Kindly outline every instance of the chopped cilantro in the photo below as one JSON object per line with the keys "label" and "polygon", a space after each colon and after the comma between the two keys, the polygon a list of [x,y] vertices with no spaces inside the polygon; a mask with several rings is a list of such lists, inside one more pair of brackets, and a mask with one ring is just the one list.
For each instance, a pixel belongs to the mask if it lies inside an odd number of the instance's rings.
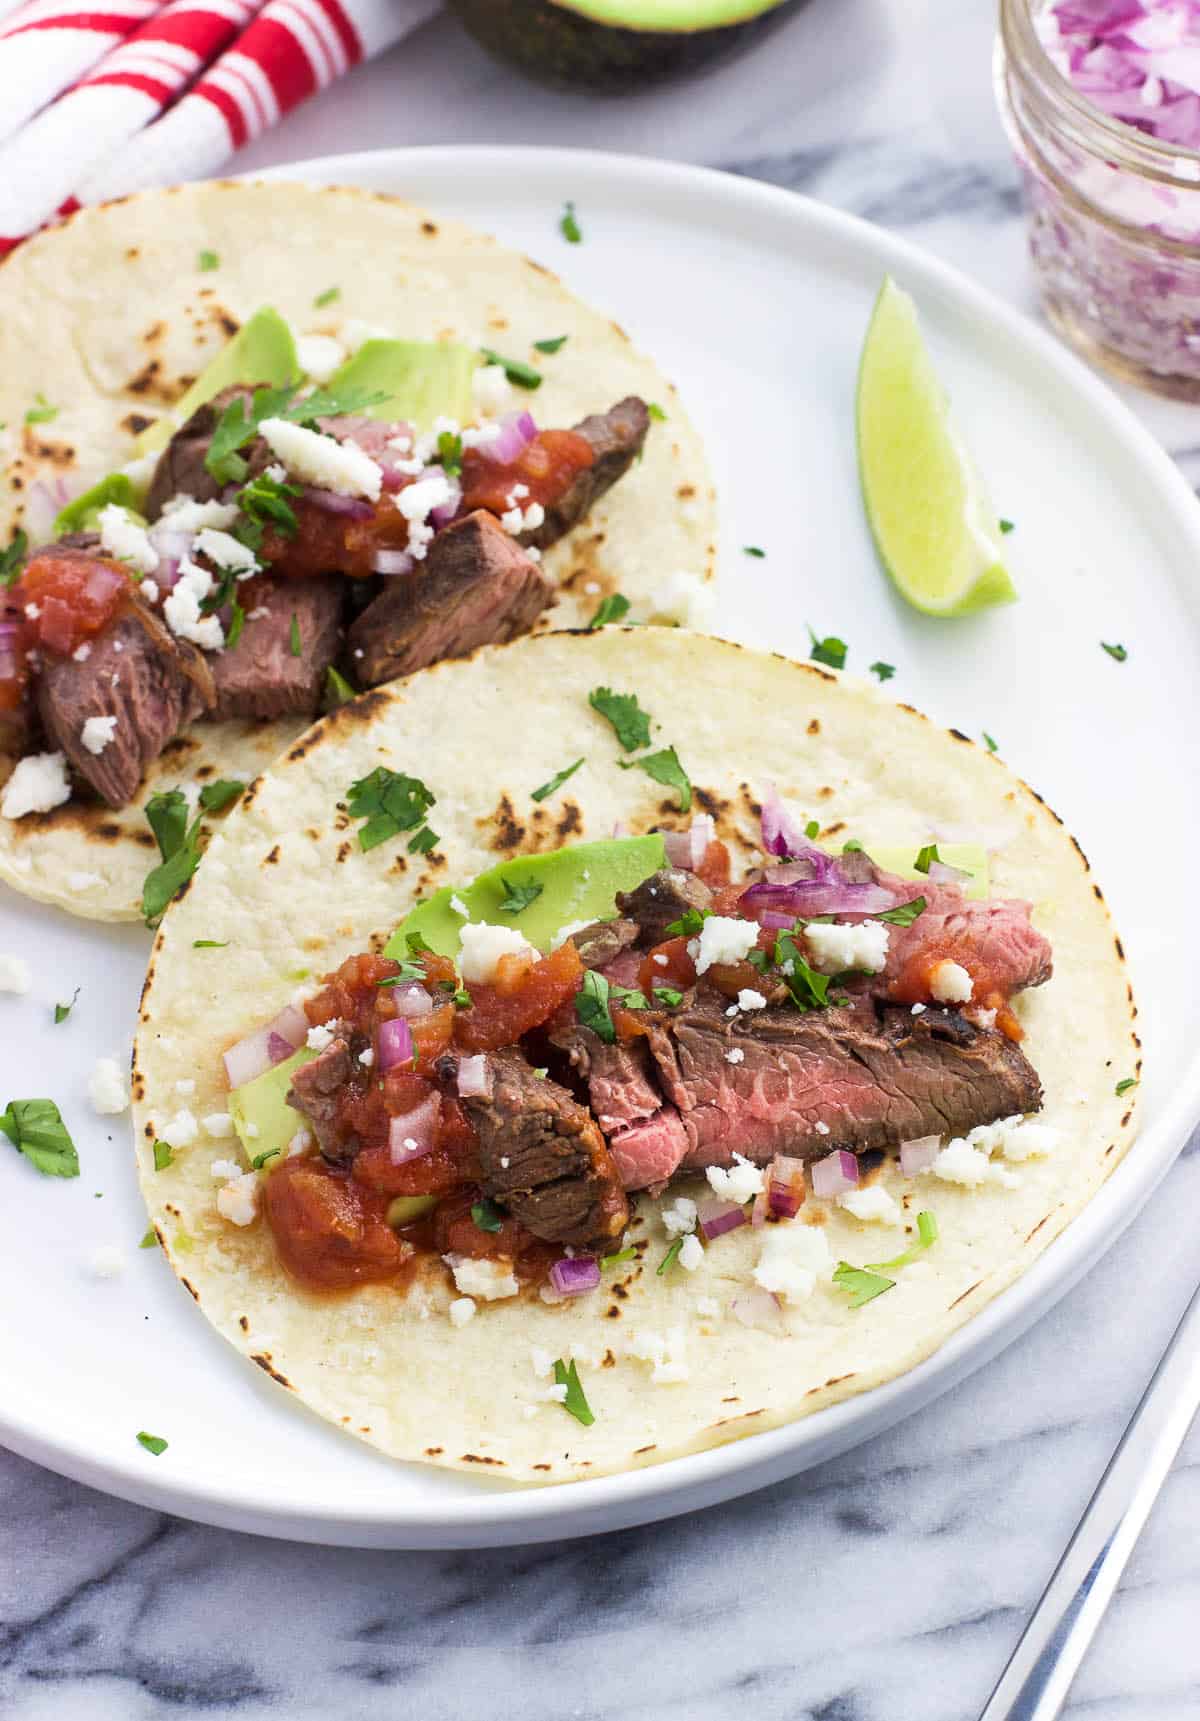
{"label": "chopped cilantro", "polygon": [[895,674],[895,666],[883,661],[876,661],[869,666],[871,672],[882,683],[892,678]]}
{"label": "chopped cilantro", "polygon": [[326,672],[323,710],[327,713],[348,702],[356,697],[356,690],[336,668],[330,665]]}
{"label": "chopped cilantro", "polygon": [[668,938],[679,936],[693,937],[699,934],[702,929],[704,920],[711,916],[712,911],[708,909],[699,909],[688,907],[680,918],[666,926],[664,936]]}
{"label": "chopped cilantro", "polygon": [[265,1150],[251,1159],[251,1168],[256,1171],[262,1170],[270,1160],[281,1155],[283,1150],[279,1148]]}
{"label": "chopped cilantro", "polygon": [[561,349],[568,339],[567,334],[562,336],[538,340],[533,343],[535,350],[550,355],[556,354]]}
{"label": "chopped cilantro", "polygon": [[435,849],[441,838],[427,825],[416,832],[406,846],[409,853],[427,853]]}
{"label": "chopped cilantro", "polygon": [[485,1199],[471,1206],[471,1217],[477,1228],[488,1233],[499,1233],[503,1222],[503,1215],[494,1202],[489,1199]]}
{"label": "chopped cilantro", "polygon": [[540,883],[531,881],[523,885],[517,885],[505,880],[505,898],[499,906],[499,912],[515,916],[531,905],[542,893],[544,886]]}
{"label": "chopped cilantro", "polygon": [[940,858],[936,843],[921,848],[914,862],[914,869],[920,873],[928,875],[931,865],[935,863],[940,864]]}
{"label": "chopped cilantro", "polygon": [[601,1269],[606,1271],[617,1265],[637,1258],[637,1248],[630,1246],[619,1251],[601,1258]]}
{"label": "chopped cilantro", "polygon": [[620,694],[606,687],[596,687],[589,693],[588,700],[591,707],[610,723],[622,748],[629,753],[650,744],[650,717],[640,706],[636,694]]}
{"label": "chopped cilantro", "polygon": [[617,762],[625,769],[636,768],[643,770],[654,780],[667,787],[676,789],[679,796],[679,811],[687,813],[692,805],[692,785],[677,755],[676,749],[672,746],[650,754],[645,754],[633,760]]}
{"label": "chopped cilantro", "polygon": [[582,765],[585,761],[583,755],[571,764],[555,774],[550,780],[531,792],[531,798],[535,801],[540,803],[558,790]]}
{"label": "chopped cilantro", "polygon": [[636,1010],[643,1010],[649,1008],[646,997],[640,990],[625,988],[614,982],[610,982],[610,990],[613,997],[624,1008]]}
{"label": "chopped cilantro", "polygon": [[858,852],[862,852],[862,843],[857,839],[852,839],[847,840],[843,845],[842,853]]}
{"label": "chopped cilantro", "polygon": [[568,200],[565,204],[559,223],[560,232],[566,241],[573,244],[578,244],[582,242],[583,234],[577,219],[575,205],[573,201]]}
{"label": "chopped cilantro", "polygon": [[805,835],[811,841],[816,839],[820,831],[819,821],[812,818],[805,827]]}
{"label": "chopped cilantro", "polygon": [[168,1142],[156,1139],[153,1144],[153,1150],[154,1170],[161,1171],[173,1163],[174,1150]]}
{"label": "chopped cilantro", "polygon": [[988,752],[993,754],[998,751],[998,745],[994,738],[987,732],[982,731],[982,738],[987,748]]}
{"label": "chopped cilantro", "polygon": [[140,1241],[138,1247],[141,1249],[153,1248],[158,1242],[158,1236],[152,1224],[147,1229]]}
{"label": "chopped cilantro", "polygon": [[154,926],[176,893],[192,876],[200,859],[199,838],[202,815],[198,813],[191,825],[187,823],[187,802],[181,790],[176,788],[153,795],[144,810],[159,847],[162,862],[147,875],[143,885],[142,908],[147,925]]}
{"label": "chopped cilantro", "polygon": [[1120,1097],[1138,1084],[1137,1078],[1124,1078],[1115,1085],[1115,1092],[1116,1096]]}
{"label": "chopped cilantro", "polygon": [[743,547],[743,554],[756,559],[765,559],[766,555],[765,550],[760,547],[752,545],[747,545]]}
{"label": "chopped cilantro", "polygon": [[411,956],[427,954],[434,954],[432,948],[422,934],[418,931],[413,931],[406,934],[406,946]]}
{"label": "chopped cilantro", "polygon": [[675,1264],[682,1249],[684,1238],[680,1236],[674,1239],[656,1270],[656,1276],[663,1276],[668,1273]]}
{"label": "chopped cilantro", "polygon": [[502,367],[509,382],[526,390],[534,390],[541,386],[543,378],[540,372],[524,361],[504,357],[490,348],[483,348],[480,355],[488,364]]}
{"label": "chopped cilantro", "polygon": [[657,403],[648,401],[647,406],[648,415],[653,421],[660,422],[664,422],[668,421],[668,416],[664,409]]}
{"label": "chopped cilantro", "polygon": [[28,550],[28,539],[24,529],[19,529],[6,549],[0,553],[0,584],[10,589],[20,575]]}
{"label": "chopped cilantro", "polygon": [[809,659],[841,670],[845,664],[848,648],[845,642],[835,636],[828,636],[820,640],[814,630],[809,626],[811,646]]}
{"label": "chopped cilantro", "polygon": [[812,968],[801,954],[792,934],[781,934],[776,941],[774,956],[775,963],[780,969],[793,1003],[802,1011],[827,1008],[834,1002],[829,992],[832,979]]}
{"label": "chopped cilantro", "polygon": [[452,994],[452,1001],[458,1008],[469,1009],[473,1007],[473,1000],[469,991],[464,988],[458,988]]}
{"label": "chopped cilantro", "polygon": [[560,1358],[554,1365],[554,1378],[557,1385],[567,1387],[567,1394],[562,1407],[584,1426],[591,1426],[596,1419],[589,1405],[580,1381],[575,1360],[566,1365]]}
{"label": "chopped cilantro", "polygon": [[603,598],[587,625],[589,631],[597,629],[607,624],[621,620],[630,610],[630,601],[620,593],[613,593]]}
{"label": "chopped cilantro", "polygon": [[656,988],[652,989],[654,997],[667,1008],[676,1008],[682,1003],[683,993],[673,988]]}
{"label": "chopped cilantro", "polygon": [[1011,519],[1001,518],[998,522],[999,530],[1001,534],[1006,535],[1013,531],[1015,523]]}
{"label": "chopped cilantro", "polygon": [[217,252],[209,249],[203,249],[198,253],[197,262],[197,267],[200,272],[212,272],[220,267],[220,258]]}
{"label": "chopped cilantro", "polygon": [[581,988],[574,998],[577,1017],[582,1024],[592,1029],[603,1042],[614,1045],[616,1037],[610,1011],[610,986],[606,977],[597,971],[589,969],[585,971]]}
{"label": "chopped cilantro", "polygon": [[331,286],[316,296],[313,302],[316,308],[322,308],[338,300],[342,294],[339,286]]}
{"label": "chopped cilantro", "polygon": [[913,1262],[928,1248],[938,1240],[939,1232],[935,1215],[930,1211],[922,1211],[917,1215],[918,1240],[900,1254],[885,1262],[867,1264],[871,1271],[883,1273],[896,1271]]}
{"label": "chopped cilantro", "polygon": [[437,445],[439,460],[446,477],[456,477],[462,472],[463,447],[461,433],[444,430],[439,433]]}
{"label": "chopped cilantro", "polygon": [[911,925],[920,914],[924,912],[927,905],[925,896],[918,896],[910,901],[879,914],[875,917],[886,923],[903,927]]}
{"label": "chopped cilantro", "polygon": [[29,425],[50,422],[56,418],[60,409],[48,403],[42,393],[38,392],[35,396],[35,406],[27,410],[24,415],[25,423]]}
{"label": "chopped cilantro", "polygon": [[239,524],[235,534],[247,547],[255,551],[259,549],[268,524],[275,526],[285,537],[294,538],[298,530],[297,517],[288,498],[301,496],[301,487],[275,478],[264,472],[255,477],[243,486],[235,498],[236,505],[247,517],[246,522]]}
{"label": "chopped cilantro", "polygon": [[43,1175],[70,1178],[79,1176],[79,1163],[76,1149],[55,1102],[48,1099],[10,1100],[0,1118],[0,1128],[22,1155]]}
{"label": "chopped cilantro", "polygon": [[305,395],[299,395],[299,384],[294,383],[278,388],[256,388],[249,403],[240,395],[226,406],[215,428],[205,460],[205,468],[220,483],[241,483],[247,478],[248,464],[238,451],[255,437],[263,420],[275,417],[302,424],[309,424],[321,418],[356,414],[387,399],[386,394],[351,385],[336,389],[317,389]]}
{"label": "chopped cilantro", "polygon": [[167,1450],[168,1442],[161,1437],[143,1431],[136,1434],[137,1441],[142,1447],[153,1455],[158,1456]]}
{"label": "chopped cilantro", "polygon": [[297,613],[293,611],[289,633],[289,649],[292,656],[298,658],[302,656],[303,646],[299,619]]}
{"label": "chopped cilantro", "polygon": [[224,649],[231,650],[235,647],[242,633],[246,617],[245,611],[240,602],[235,599],[232,601],[230,624],[226,634]]}
{"label": "chopped cilantro", "polygon": [[1103,650],[1115,660],[1119,662],[1127,661],[1128,653],[1126,647],[1122,644],[1116,643],[1112,644],[1101,641]]}
{"label": "chopped cilantro", "polygon": [[844,1261],[840,1261],[833,1275],[833,1282],[851,1294],[850,1308],[857,1309],[895,1286],[895,1280],[874,1272],[866,1268],[855,1267]]}
{"label": "chopped cilantro", "polygon": [[55,1003],[53,1019],[55,1025],[59,1025],[68,1018],[80,994],[80,987],[76,989],[69,1004]]}
{"label": "chopped cilantro", "polygon": [[416,831],[409,844],[409,852],[424,852],[438,841],[425,824],[425,815],[435,803],[435,797],[425,784],[417,779],[379,765],[369,775],[353,782],[348,793],[347,808],[352,818],[367,820],[359,834],[360,846],[365,852],[406,831]]}
{"label": "chopped cilantro", "polygon": [[211,812],[220,812],[240,798],[245,788],[245,783],[232,779],[217,779],[201,788],[198,804],[205,810]]}
{"label": "chopped cilantro", "polygon": [[193,940],[192,947],[196,949],[210,949],[224,948],[228,947],[228,941],[219,941],[208,939]]}

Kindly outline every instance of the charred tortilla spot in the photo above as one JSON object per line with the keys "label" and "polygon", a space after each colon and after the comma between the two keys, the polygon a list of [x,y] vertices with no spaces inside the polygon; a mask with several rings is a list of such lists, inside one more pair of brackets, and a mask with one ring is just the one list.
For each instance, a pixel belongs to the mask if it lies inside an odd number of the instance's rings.
{"label": "charred tortilla spot", "polygon": [[807,727],[807,734],[810,736],[817,736],[820,732],[820,723],[818,718],[814,717],[810,721]]}
{"label": "charred tortilla spot", "polygon": [[957,729],[958,728],[951,727],[947,731],[950,736],[958,741],[973,745],[972,738]]}
{"label": "charred tortilla spot", "polygon": [[552,1467],[549,1463],[537,1463],[532,1466],[534,1470],[549,1472]]}
{"label": "charred tortilla spot", "polygon": [[489,846],[495,851],[503,853],[514,853],[520,849],[526,836],[526,828],[517,820],[512,803],[507,793],[503,793],[490,821],[486,818],[479,822],[483,828],[490,822],[496,826]]}
{"label": "charred tortilla spot", "polygon": [[971,1286],[952,1302],[949,1308],[952,1309],[962,1302],[976,1290],[981,1286],[982,1279]]}
{"label": "charred tortilla spot", "polygon": [[195,737],[185,733],[173,737],[163,749],[159,760],[166,758],[180,759],[197,750],[201,744]]}
{"label": "charred tortilla spot", "polygon": [[428,236],[435,236],[438,231],[438,227],[436,223],[427,219],[422,221],[421,226],[422,233]]}
{"label": "charred tortilla spot", "polygon": [[494,329],[501,330],[507,329],[509,325],[507,318],[500,316],[494,316],[489,319],[488,326]]}
{"label": "charred tortilla spot", "polygon": [[609,1368],[616,1366],[616,1359],[612,1349],[606,1349],[601,1365],[602,1367]]}
{"label": "charred tortilla spot", "polygon": [[504,1461],[492,1456],[484,1455],[478,1455],[469,1453],[461,1455],[460,1462],[488,1465],[503,1467]]}
{"label": "charred tortilla spot", "polygon": [[1132,1116],[1132,1110],[1127,1110],[1121,1118],[1121,1127],[1123,1128],[1127,1126],[1131,1120]]}
{"label": "charred tortilla spot", "polygon": [[[825,1389],[833,1388],[832,1387],[854,1378],[855,1370],[843,1375],[830,1378],[825,1384]],[[749,1415],[758,1415],[762,1414],[762,1409],[747,1413]]]}
{"label": "charred tortilla spot", "polygon": [[817,791],[817,798],[825,800],[833,797],[835,790],[830,786],[824,786]]}
{"label": "charred tortilla spot", "polygon": [[200,1302],[199,1294],[195,1288],[187,1278],[180,1275],[180,1281],[183,1286],[196,1302]]}
{"label": "charred tortilla spot", "polygon": [[583,831],[583,821],[581,808],[574,802],[569,800],[564,803],[563,809],[555,828],[555,834],[563,843],[573,833]]}
{"label": "charred tortilla spot", "polygon": [[142,343],[151,347],[161,341],[166,332],[166,324],[160,320],[151,325],[141,336]]}
{"label": "charred tortilla spot", "polygon": [[1125,954],[1122,943],[1119,935],[1114,934],[1114,946],[1118,956],[1122,962],[1125,960]]}
{"label": "charred tortilla spot", "polygon": [[336,853],[336,862],[339,864],[344,863],[352,853],[354,845],[351,841],[347,840],[340,844]]}
{"label": "charred tortilla spot", "polygon": [[690,483],[685,483],[677,488],[676,492],[677,498],[684,500],[692,498],[696,495],[696,487]]}
{"label": "charred tortilla spot", "polygon": [[312,744],[322,741],[327,733],[342,728],[364,725],[381,713],[393,701],[385,688],[377,688],[357,696],[354,700],[338,706],[326,718],[310,738]]}
{"label": "charred tortilla spot", "polygon": [[149,849],[155,848],[156,844],[155,838],[151,832],[139,829],[132,834],[133,841],[139,846]]}
{"label": "charred tortilla spot", "polygon": [[838,821],[824,829],[821,833],[822,837],[827,838],[834,836],[838,834],[847,828],[844,821]]}
{"label": "charred tortilla spot", "polygon": [[425,1449],[425,1456],[430,1457],[440,1456],[445,1449],[439,1446]]}
{"label": "charred tortilla spot", "polygon": [[140,256],[140,248],[136,246],[131,246],[126,249],[125,255],[127,261],[134,261]]}
{"label": "charred tortilla spot", "polygon": [[148,1140],[153,1140],[157,1133],[155,1128],[153,1122],[149,1122],[144,1126],[143,1133]]}
{"label": "charred tortilla spot", "polygon": [[606,1318],[613,1319],[620,1319],[622,1311],[619,1306],[615,1304],[606,1311]]}
{"label": "charred tortilla spot", "polygon": [[156,358],[148,361],[141,371],[125,384],[126,392],[138,395],[157,394],[161,397],[161,385],[160,380],[161,362]]}
{"label": "charred tortilla spot", "polygon": [[643,1455],[656,1449],[656,1443],[651,1443],[635,1450],[634,1455]]}
{"label": "charred tortilla spot", "polygon": [[277,864],[280,857],[280,847],[277,843],[264,858],[263,864]]}
{"label": "charred tortilla spot", "polygon": [[1026,1235],[1025,1242],[1028,1243],[1047,1222],[1052,1215],[1046,1213],[1032,1228]]}
{"label": "charred tortilla spot", "polygon": [[279,1384],[290,1390],[294,1390],[290,1380],[273,1366],[269,1353],[252,1353],[250,1360],[258,1366]]}
{"label": "charred tortilla spot", "polygon": [[738,1395],[733,1395],[722,1398],[721,1403],[736,1403],[741,1401]]}
{"label": "charred tortilla spot", "polygon": [[239,1317],[239,1325],[243,1331],[248,1333],[250,1324],[248,1318],[244,1315]]}

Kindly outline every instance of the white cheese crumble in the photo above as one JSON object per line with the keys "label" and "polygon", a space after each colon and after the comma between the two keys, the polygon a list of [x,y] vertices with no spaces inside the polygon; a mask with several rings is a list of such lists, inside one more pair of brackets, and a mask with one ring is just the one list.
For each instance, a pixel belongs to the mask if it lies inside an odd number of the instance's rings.
{"label": "white cheese crumble", "polygon": [[703,1261],[704,1251],[697,1235],[693,1232],[684,1237],[677,1259],[680,1266],[689,1272],[694,1272]]}
{"label": "white cheese crumble", "polygon": [[178,493],[166,504],[161,517],[162,522],[181,532],[195,533],[206,527],[225,531],[236,523],[239,512],[237,504],[214,501],[197,501],[187,493]]}
{"label": "white cheese crumble", "polygon": [[901,1222],[903,1216],[900,1207],[888,1191],[876,1184],[865,1188],[848,1191],[838,1198],[838,1204],[861,1221],[892,1224]]}
{"label": "white cheese crumble", "polygon": [[475,1316],[477,1306],[475,1301],[470,1297],[464,1296],[454,1300],[449,1304],[448,1313],[451,1324],[456,1328],[462,1328]]}
{"label": "white cheese crumble", "polygon": [[737,1002],[739,1010],[748,1011],[762,1009],[767,1006],[767,1000],[763,994],[754,989],[745,988],[739,991]]}
{"label": "white cheese crumble", "polygon": [[965,1187],[975,1187],[986,1181],[997,1181],[1012,1187],[1018,1185],[1015,1177],[1001,1166],[993,1166],[987,1153],[975,1149],[966,1138],[955,1138],[947,1144],[927,1170],[941,1180],[958,1184]]}
{"label": "white cheese crumble", "polygon": [[196,1085],[194,1080],[189,1078],[177,1080],[174,1084],[174,1090],[176,1094],[182,1097],[187,1097],[194,1094]]}
{"label": "white cheese crumble", "polygon": [[117,1115],[128,1109],[130,1101],[127,1075],[115,1058],[102,1058],[96,1061],[89,1076],[88,1093],[93,1108],[102,1115]]}
{"label": "white cheese crumble", "polygon": [[460,972],[465,983],[489,984],[495,974],[500,960],[506,956],[521,956],[533,959],[538,955],[531,944],[514,928],[475,923],[465,925],[461,930]]}
{"label": "white cheese crumble", "polygon": [[951,961],[942,961],[934,968],[930,981],[931,994],[935,1000],[945,1003],[969,1002],[973,994],[973,983],[967,970],[959,964]]}
{"label": "white cheese crumble", "polygon": [[46,812],[68,801],[71,791],[66,769],[65,756],[61,751],[43,754],[27,755],[20,760],[7,780],[0,806],[0,815],[17,820],[31,812]]}
{"label": "white cheese crumble", "polygon": [[871,973],[881,972],[886,965],[890,929],[887,924],[876,920],[868,920],[856,925],[810,923],[805,929],[804,936],[814,965],[821,973],[834,974],[851,969]]}
{"label": "white cheese crumble", "polygon": [[152,604],[158,600],[160,593],[157,582],[149,578],[144,578],[140,586],[140,595],[145,603]]}
{"label": "white cheese crumble", "polygon": [[209,651],[223,648],[225,637],[218,615],[201,615],[201,604],[211,593],[214,584],[211,574],[186,556],[181,563],[178,579],[163,604],[164,619],[175,634]]}
{"label": "white cheese crumble", "polygon": [[84,642],[71,654],[74,661],[81,662],[87,661],[91,654],[91,644],[88,642]]}
{"label": "white cheese crumble", "polygon": [[259,427],[260,433],[290,474],[309,484],[339,494],[378,500],[382,485],[381,467],[354,443],[343,443],[280,418],[263,420]]}
{"label": "white cheese crumble", "polygon": [[310,1027],[307,1033],[306,1042],[308,1048],[318,1052],[324,1051],[332,1042],[337,1025],[336,1018],[325,1023]]}
{"label": "white cheese crumble", "polygon": [[186,1107],[180,1109],[170,1121],[163,1128],[163,1137],[173,1148],[181,1148],[189,1146],[196,1140],[199,1128],[197,1121],[193,1113]]}
{"label": "white cheese crumble", "polygon": [[734,1164],[729,1168],[714,1166],[706,1168],[706,1178],[710,1186],[717,1195],[740,1205],[749,1201],[764,1190],[764,1176],[762,1170],[736,1151],[733,1156]]}
{"label": "white cheese crumble", "polygon": [[105,716],[93,716],[86,719],[81,728],[80,737],[83,746],[92,754],[97,756],[101,754],[114,738],[118,719],[115,714]]}
{"label": "white cheese crumble", "polygon": [[712,1297],[704,1296],[697,1299],[696,1306],[697,1312],[701,1317],[714,1318],[720,1316],[720,1305],[718,1300]]}
{"label": "white cheese crumble", "polygon": [[683,1383],[690,1378],[690,1368],[686,1359],[686,1335],[683,1326],[676,1326],[669,1329],[665,1335],[650,1331],[637,1333],[631,1336],[628,1346],[628,1355],[652,1365],[652,1381],[657,1384]]}
{"label": "white cheese crumble", "polygon": [[110,503],[100,510],[98,521],[102,547],[108,555],[126,563],[141,574],[153,574],[159,566],[159,556],[150,540],[147,529],[132,517],[129,510],[116,503]]}
{"label": "white cheese crumble", "polygon": [[345,360],[345,350],[339,341],[328,335],[316,334],[296,335],[296,352],[301,371],[316,383],[323,384],[329,381]]}
{"label": "white cheese crumble", "polygon": [[28,962],[20,957],[9,955],[0,955],[0,991],[21,995],[28,993],[31,985],[31,972]]}
{"label": "white cheese crumble", "polygon": [[365,1048],[358,1056],[358,1060],[360,1064],[366,1067],[371,1067],[375,1061],[375,1054],[372,1048]]}
{"label": "white cheese crumble", "polygon": [[92,1274],[99,1279],[108,1280],[118,1277],[124,1272],[127,1263],[125,1253],[116,1245],[101,1245],[92,1251],[87,1264]]}
{"label": "white cheese crumble", "polygon": [[653,623],[666,623],[702,630],[711,618],[716,602],[714,585],[691,573],[677,570],[668,576],[653,589],[650,595],[648,620]]}
{"label": "white cheese crumble", "polygon": [[680,1196],[670,1206],[662,1207],[660,1215],[667,1237],[674,1238],[694,1231],[697,1221],[697,1203],[688,1197]]}
{"label": "white cheese crumble", "polygon": [[688,952],[693,958],[698,974],[704,974],[712,964],[731,964],[743,959],[756,947],[759,931],[758,923],[713,915],[705,920],[698,937],[689,941]]}
{"label": "white cheese crumble", "polygon": [[535,502],[522,509],[519,505],[509,509],[500,516],[500,524],[509,535],[518,536],[527,531],[537,530],[545,521],[545,510],[541,504]]}
{"label": "white cheese crumble", "polygon": [[502,413],[510,402],[511,388],[503,365],[494,364],[482,367],[475,371],[472,378],[472,394],[476,404],[482,412],[492,414]]}
{"label": "white cheese crumble", "polygon": [[220,569],[236,572],[240,576],[248,576],[258,571],[260,565],[253,551],[228,532],[206,526],[197,534],[194,547],[196,552],[204,555]]}
{"label": "white cheese crumble", "polygon": [[210,1169],[211,1174],[215,1179],[225,1182],[231,1181],[243,1175],[244,1167],[238,1162],[227,1159],[219,1159],[211,1162]]}
{"label": "white cheese crumble", "polygon": [[745,1052],[740,1048],[735,1047],[728,1049],[724,1055],[725,1061],[732,1065],[736,1065],[744,1062]]}
{"label": "white cheese crumble", "polygon": [[212,1139],[228,1139],[234,1132],[233,1118],[229,1112],[214,1112],[205,1115],[201,1121],[205,1131]]}
{"label": "white cheese crumble", "polygon": [[535,1375],[543,1379],[549,1377],[552,1373],[555,1359],[552,1352],[537,1346],[532,1346],[530,1353],[531,1366]]}
{"label": "white cheese crumble", "polygon": [[511,1270],[511,1261],[480,1259],[452,1254],[442,1257],[452,1271],[456,1286],[464,1295],[484,1300],[496,1300],[516,1296],[519,1291],[519,1285]]}
{"label": "white cheese crumble", "polygon": [[217,1209],[224,1218],[241,1227],[250,1225],[258,1215],[261,1180],[258,1173],[252,1171],[243,1174],[225,1184],[218,1190],[216,1200]]}
{"label": "white cheese crumble", "polygon": [[755,1284],[790,1303],[798,1303],[810,1298],[819,1279],[831,1275],[833,1262],[824,1233],[817,1227],[801,1226],[778,1226],[768,1229],[763,1239],[759,1261],[752,1274]]}

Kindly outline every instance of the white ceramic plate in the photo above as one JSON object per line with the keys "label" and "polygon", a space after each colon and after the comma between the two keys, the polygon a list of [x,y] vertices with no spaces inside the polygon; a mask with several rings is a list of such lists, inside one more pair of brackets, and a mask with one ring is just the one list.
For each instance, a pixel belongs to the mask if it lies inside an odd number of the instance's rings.
{"label": "white ceramic plate", "polygon": [[[723,593],[715,631],[804,656],[808,624],[848,640],[852,670],[882,659],[897,665],[893,691],[970,734],[990,731],[1005,757],[1056,806],[1088,852],[1122,930],[1141,1002],[1147,1066],[1141,1139],[1088,1210],[1024,1277],[927,1362],[889,1385],[792,1425],[655,1469],[543,1491],[508,1488],[390,1463],[310,1416],[232,1354],[197,1314],[156,1250],[138,1251],[146,1220],[135,1186],[127,1116],[102,1123],[86,1101],[86,1077],[97,1054],[127,1055],[147,945],[141,931],[79,924],[9,896],[0,903],[0,950],[26,955],[37,977],[33,997],[0,1000],[0,1098],[54,1095],[75,1132],[85,1173],[73,1184],[39,1178],[0,1141],[1,1439],[23,1454],[122,1496],[221,1524],[317,1541],[389,1546],[489,1545],[604,1530],[694,1509],[786,1476],[849,1447],[917,1409],[998,1351],[1065,1292],[1128,1223],[1183,1143],[1200,1107],[1192,990],[1200,958],[1200,922],[1182,911],[1164,873],[1200,847],[1200,714],[1199,507],[1173,465],[1109,391],[1044,334],[950,270],[897,238],[786,193],[741,179],[643,160],[554,151],[433,149],[351,156],[295,166],[289,175],[398,193],[492,231],[560,271],[579,293],[614,314],[675,378],[709,447],[723,504]],[[1022,603],[972,620],[936,624],[905,609],[877,569],[862,518],[852,437],[855,366],[871,303],[888,270],[915,294],[939,365],[1001,512],[1017,522],[1009,543]],[[88,1261],[105,1244],[123,1250],[125,1272],[101,1281]],[[564,200],[575,200],[585,242],[569,247],[556,226]],[[69,1023],[51,1027],[51,1006],[82,987]],[[135,1444],[138,1429],[170,1440],[158,1459]],[[1129,661],[1116,664],[1099,642],[1124,642]]]}

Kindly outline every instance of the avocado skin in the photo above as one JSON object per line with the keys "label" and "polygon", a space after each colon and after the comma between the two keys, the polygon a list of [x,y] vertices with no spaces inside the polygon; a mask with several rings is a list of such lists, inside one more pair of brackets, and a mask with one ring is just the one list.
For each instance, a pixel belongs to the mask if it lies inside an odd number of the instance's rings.
{"label": "avocado skin", "polygon": [[622,94],[690,72],[747,47],[803,4],[805,0],[784,0],[757,17],[692,31],[641,30],[596,22],[550,0],[449,0],[449,8],[484,48],[536,81],[602,95]]}

